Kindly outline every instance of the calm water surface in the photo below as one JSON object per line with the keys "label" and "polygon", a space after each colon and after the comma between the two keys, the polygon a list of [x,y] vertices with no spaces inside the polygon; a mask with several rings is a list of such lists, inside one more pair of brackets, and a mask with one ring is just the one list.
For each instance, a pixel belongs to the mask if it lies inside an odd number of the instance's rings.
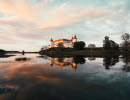
{"label": "calm water surface", "polygon": [[117,57],[113,58],[105,57],[107,58],[81,57],[58,58],[52,58],[45,56],[41,56],[37,54],[24,54],[26,55],[16,54],[18,55],[8,57],[6,58],[0,58],[0,100],[56,100],[105,100],[130,100],[129,94],[130,92],[130,84],[129,59],[119,58]]}

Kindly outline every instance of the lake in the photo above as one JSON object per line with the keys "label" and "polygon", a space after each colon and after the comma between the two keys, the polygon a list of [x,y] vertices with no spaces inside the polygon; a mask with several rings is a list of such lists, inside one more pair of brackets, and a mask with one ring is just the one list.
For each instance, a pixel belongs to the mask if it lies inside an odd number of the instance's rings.
{"label": "lake", "polygon": [[87,57],[78,56],[74,57],[67,57],[53,58],[45,56],[42,56],[38,54],[26,54],[24,55],[20,54],[16,54],[16,55],[5,57],[1,57],[0,60],[0,100],[56,100],[105,100],[128,100],[130,99],[129,95],[130,91],[130,67],[129,58],[117,57],[107,57],[103,58]]}

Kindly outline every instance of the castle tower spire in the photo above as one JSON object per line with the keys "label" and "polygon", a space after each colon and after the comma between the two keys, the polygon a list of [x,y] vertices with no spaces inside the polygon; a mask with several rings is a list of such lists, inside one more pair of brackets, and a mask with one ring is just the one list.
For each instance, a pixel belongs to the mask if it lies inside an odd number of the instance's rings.
{"label": "castle tower spire", "polygon": [[71,42],[73,40],[73,36],[72,35]]}
{"label": "castle tower spire", "polygon": [[76,35],[75,34],[74,39],[77,39]]}
{"label": "castle tower spire", "polygon": [[52,37],[50,41],[53,41]]}
{"label": "castle tower spire", "polygon": [[54,43],[52,37],[50,41],[51,43],[50,47],[51,45],[51,48],[54,47]]}
{"label": "castle tower spire", "polygon": [[72,42],[77,42],[77,38],[76,35],[75,35],[72,40]]}

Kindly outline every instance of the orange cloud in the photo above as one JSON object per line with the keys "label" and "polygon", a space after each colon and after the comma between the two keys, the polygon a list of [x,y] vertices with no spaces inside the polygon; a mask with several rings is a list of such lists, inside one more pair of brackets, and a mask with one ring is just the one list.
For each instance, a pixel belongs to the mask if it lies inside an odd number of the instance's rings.
{"label": "orange cloud", "polygon": [[[27,0],[0,0],[0,12],[2,12],[4,16],[5,17],[0,17],[0,26],[2,26],[0,33],[0,37],[2,34],[3,40],[1,38],[0,42],[3,43],[10,43],[14,42],[23,44],[26,42],[27,45],[29,45],[39,40],[42,41],[43,39],[48,41],[49,38],[50,40],[50,34],[48,36],[48,33],[56,33],[60,31],[56,30],[59,28],[63,28],[67,26],[74,25],[75,23],[84,21],[84,23],[87,19],[88,18],[97,19],[95,18],[103,17],[109,15],[113,15],[113,13],[111,10],[105,9],[101,9],[90,7],[76,7],[75,4],[68,2],[54,6],[50,6],[49,3],[54,3],[52,2],[56,0],[43,0],[43,2],[39,4],[32,4],[33,1],[27,2]],[[22,43],[23,39],[25,42]],[[75,34],[71,32],[73,31],[70,32],[73,34]]]}
{"label": "orange cloud", "polygon": [[[55,0],[45,0],[39,5],[45,5],[43,6],[38,6],[38,4],[37,4],[34,6],[33,7],[25,2],[24,0],[17,0],[19,1],[12,0],[12,2],[10,2],[7,0],[6,1],[2,0],[1,2],[0,0],[0,11],[8,14],[13,14],[15,19],[10,20],[9,23],[12,21],[12,22],[16,21],[16,23],[23,25],[25,25],[24,30],[22,28],[24,27],[15,26],[12,24],[13,27],[17,28],[22,29],[22,31],[27,32],[32,30],[34,31],[38,31],[40,29],[50,29],[65,26],[63,25],[73,24],[73,23],[81,21],[89,17],[95,18],[98,17],[103,16],[107,14],[109,14],[109,12],[101,10],[92,9],[88,8],[72,8],[69,3],[66,3],[62,4],[58,7],[45,7],[49,2],[53,2]],[[0,19],[0,21],[3,20],[4,22],[4,19]],[[28,25],[31,24],[32,24],[33,22],[33,25]],[[27,21],[26,19],[27,17]],[[22,23],[23,22],[25,23]]]}
{"label": "orange cloud", "polygon": [[10,14],[14,16],[23,17],[29,18],[27,17],[31,18],[28,16],[34,16],[35,15],[33,11],[33,9],[31,9],[31,7],[23,0],[1,0],[0,3],[0,11],[4,13],[5,14]]}

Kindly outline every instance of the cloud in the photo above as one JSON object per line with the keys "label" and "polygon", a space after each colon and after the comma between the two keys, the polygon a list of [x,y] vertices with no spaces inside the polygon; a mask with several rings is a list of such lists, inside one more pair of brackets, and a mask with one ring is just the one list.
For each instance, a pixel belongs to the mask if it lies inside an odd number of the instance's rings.
{"label": "cloud", "polygon": [[[93,9],[85,9],[71,8],[69,4],[68,6],[67,3],[65,3],[61,5],[60,6],[55,8],[51,8],[44,13],[40,14],[36,12],[32,9],[29,10],[29,6],[28,8],[25,4],[20,7],[18,5],[20,5],[22,4],[17,4],[16,8],[18,6],[19,14],[17,15],[22,15],[24,16],[17,17],[17,16],[6,18],[1,18],[0,20],[5,26],[5,24],[13,28],[18,28],[20,29],[27,28],[25,29],[29,28],[34,31],[36,30],[37,31],[41,29],[51,29],[55,28],[62,27],[65,25],[72,24],[76,22],[78,22],[90,17],[94,18],[102,16],[105,16],[106,14],[110,14],[106,11],[100,11]],[[37,16],[30,16],[32,11],[35,13],[37,13]],[[13,8],[14,13],[18,11],[16,11],[14,9],[14,7],[10,6]],[[29,18],[29,20],[23,19],[25,18]]]}
{"label": "cloud", "polygon": [[28,6],[24,0],[1,0],[0,3],[0,12],[3,12],[5,14],[9,14],[13,16],[23,17],[27,17],[35,15],[31,8],[30,6],[29,8],[29,4]]}
{"label": "cloud", "polygon": [[[103,35],[107,35],[107,32],[114,34],[116,33],[119,35],[120,33],[125,31],[129,29],[127,26],[128,24],[129,26],[128,15],[129,14],[125,15],[123,6],[124,7],[126,3],[122,1],[117,3],[120,0],[113,1],[111,0],[105,4],[106,0],[103,3],[99,0],[96,3],[88,1],[89,0],[83,1],[87,3],[83,3],[76,0],[74,3],[74,0],[67,0],[67,2],[61,3],[57,3],[61,1],[55,0],[40,0],[42,1],[38,2],[35,0],[1,0],[0,3],[0,12],[2,12],[2,17],[0,17],[0,32],[3,38],[2,40],[1,38],[1,43],[9,44],[9,40],[10,41],[15,41],[10,43],[21,43],[21,41],[25,41],[29,45],[31,44],[30,41],[35,44],[38,44],[38,42],[45,41],[49,41],[50,38],[54,36],[55,39],[59,38],[64,33],[69,33],[62,37],[70,38],[73,34],[77,34],[80,39],[83,35],[84,37],[84,41],[86,37],[86,41],[87,40],[94,36],[96,40],[97,33],[98,34]],[[126,28],[123,29],[118,27],[122,27],[126,23],[127,21],[127,23]],[[92,33],[88,35],[86,33]]]}

